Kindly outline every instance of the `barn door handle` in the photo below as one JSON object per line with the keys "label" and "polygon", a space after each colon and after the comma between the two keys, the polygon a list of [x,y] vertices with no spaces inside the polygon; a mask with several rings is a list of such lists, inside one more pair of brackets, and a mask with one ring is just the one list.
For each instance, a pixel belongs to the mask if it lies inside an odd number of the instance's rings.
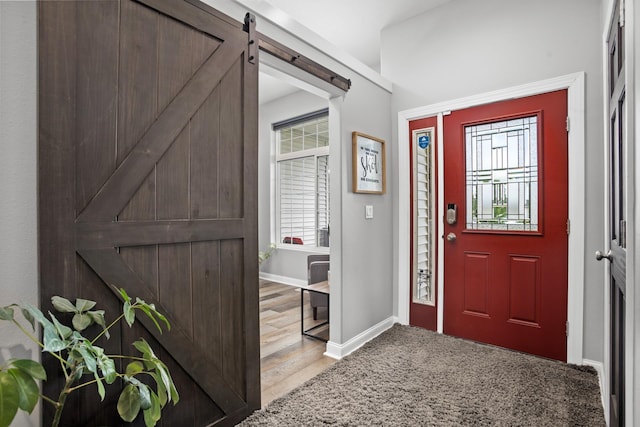
{"label": "barn door handle", "polygon": [[600,261],[605,258],[610,261],[608,262],[613,262],[613,259],[611,250],[608,251],[607,254],[603,254],[600,250],[597,250],[595,253],[596,260]]}

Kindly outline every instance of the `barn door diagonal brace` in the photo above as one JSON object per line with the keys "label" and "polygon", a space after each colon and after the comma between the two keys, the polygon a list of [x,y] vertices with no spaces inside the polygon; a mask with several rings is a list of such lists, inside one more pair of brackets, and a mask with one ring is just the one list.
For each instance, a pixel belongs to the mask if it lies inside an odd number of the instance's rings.
{"label": "barn door diagonal brace", "polygon": [[256,33],[255,28],[256,24],[256,20],[254,15],[250,13],[245,14],[243,30],[248,33],[248,62],[252,64],[256,63],[258,44],[256,38]]}

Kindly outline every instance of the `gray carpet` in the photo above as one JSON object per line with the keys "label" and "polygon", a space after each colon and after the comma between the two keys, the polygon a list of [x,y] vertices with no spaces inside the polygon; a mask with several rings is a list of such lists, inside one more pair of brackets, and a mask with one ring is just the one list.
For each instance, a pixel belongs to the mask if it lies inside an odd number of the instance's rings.
{"label": "gray carpet", "polygon": [[331,424],[341,426],[380,425],[395,426],[605,426],[597,375],[592,368],[566,364],[433,333],[419,328],[396,325],[350,355],[346,357],[321,374],[246,419],[241,426],[294,426]]}

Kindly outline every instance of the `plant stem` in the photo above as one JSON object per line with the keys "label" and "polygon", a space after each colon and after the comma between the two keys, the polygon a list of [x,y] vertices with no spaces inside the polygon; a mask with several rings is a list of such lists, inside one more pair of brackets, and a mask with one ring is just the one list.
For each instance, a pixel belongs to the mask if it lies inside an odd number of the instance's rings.
{"label": "plant stem", "polygon": [[133,356],[125,355],[105,355],[106,357],[114,359],[128,359],[136,361],[140,361],[142,362],[149,361],[149,359],[146,359],[142,357]]}
{"label": "plant stem", "polygon": [[103,335],[112,327],[121,320],[124,316],[124,314],[121,314],[112,322],[97,335],[91,342],[92,345]]}
{"label": "plant stem", "polygon": [[48,353],[52,355],[55,357],[59,360],[61,368],[65,377],[65,380],[68,381],[70,377],[69,376],[67,372],[67,367],[66,369],[67,362],[63,359],[61,355],[50,352]]}
{"label": "plant stem", "polygon": [[[40,347],[44,349],[44,344],[41,342],[36,338],[18,322],[14,319],[13,318],[13,322],[29,339]],[[55,353],[51,352],[49,352],[52,356],[58,359],[61,363],[63,370],[66,376],[66,371],[64,368],[65,363],[66,365],[66,361],[59,355]]]}
{"label": "plant stem", "polygon": [[52,424],[52,427],[58,427],[59,425],[62,413],[66,399],[71,391],[73,390],[72,385],[76,376],[77,367],[77,363],[74,362],[70,370],[70,374],[67,378],[64,386],[59,396],[58,400],[55,404],[56,410]]}
{"label": "plant stem", "polygon": [[60,393],[58,400],[55,404],[56,409],[54,417],[52,424],[52,427],[58,427],[60,422],[62,413],[66,399],[69,393],[68,388],[72,381],[71,375],[67,380],[63,389]]}
{"label": "plant stem", "polygon": [[18,322],[14,319],[13,318],[13,323],[32,341],[42,348],[44,348],[44,344],[42,343],[36,338],[28,331]]}
{"label": "plant stem", "polygon": [[[71,392],[87,386],[95,383],[99,380],[95,379],[92,379],[94,380],[91,380],[73,387],[71,387],[66,391],[69,393]],[[123,375],[118,373],[116,373],[117,377],[119,378],[123,377]],[[105,380],[105,377],[100,377],[100,380]]]}
{"label": "plant stem", "polygon": [[42,394],[40,394],[40,398],[50,403],[55,406],[57,406],[58,403],[52,399]]}

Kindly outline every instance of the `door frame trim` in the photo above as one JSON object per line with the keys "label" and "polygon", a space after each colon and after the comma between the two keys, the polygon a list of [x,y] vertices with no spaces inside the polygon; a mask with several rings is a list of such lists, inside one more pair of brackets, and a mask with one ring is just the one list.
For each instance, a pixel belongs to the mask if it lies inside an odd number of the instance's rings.
{"label": "door frame trim", "polygon": [[[411,216],[409,192],[402,190],[409,188],[409,174],[399,172],[409,170],[409,121],[427,117],[438,116],[438,129],[436,143],[442,152],[442,116],[453,110],[457,110],[510,99],[530,96],[557,90],[567,89],[568,112],[570,127],[568,139],[569,218],[571,222],[571,232],[568,240],[568,293],[567,318],[570,325],[570,332],[567,339],[567,363],[583,364],[584,302],[584,284],[585,200],[586,196],[585,177],[585,125],[585,72],[579,72],[558,77],[411,109],[398,112],[398,158],[396,167],[398,184],[398,220],[396,224],[395,242],[397,249],[394,262],[397,268],[395,276],[395,286],[398,291],[397,305],[398,321],[402,324],[409,324],[409,293],[410,281],[409,244],[398,236],[409,236]],[[443,249],[444,241],[440,238],[437,243],[438,251],[438,332],[442,333],[443,328],[444,280],[442,269],[444,258]],[[444,209],[443,193],[439,190],[437,216],[441,226]],[[438,156],[438,187],[443,183],[443,158]]]}

